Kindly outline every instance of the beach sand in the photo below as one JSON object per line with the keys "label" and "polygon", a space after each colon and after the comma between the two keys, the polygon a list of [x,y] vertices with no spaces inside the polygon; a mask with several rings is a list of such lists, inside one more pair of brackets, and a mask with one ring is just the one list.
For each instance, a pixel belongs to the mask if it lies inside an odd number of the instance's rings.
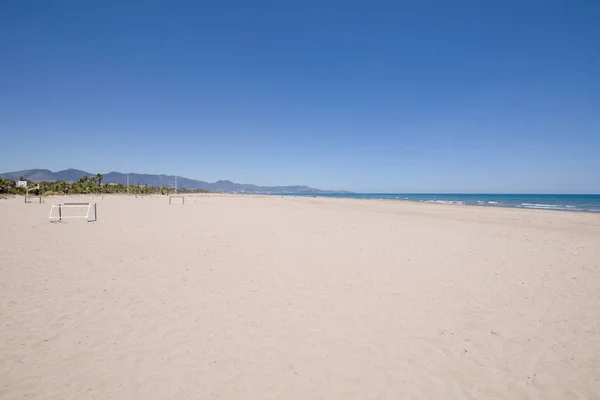
{"label": "beach sand", "polygon": [[282,197],[214,196],[169,206],[167,197],[106,196],[98,202],[98,221],[48,222],[50,204],[66,199],[47,198],[45,204],[24,204],[22,197],[0,201],[0,399],[482,399],[600,399],[600,214],[450,206],[387,201]]}

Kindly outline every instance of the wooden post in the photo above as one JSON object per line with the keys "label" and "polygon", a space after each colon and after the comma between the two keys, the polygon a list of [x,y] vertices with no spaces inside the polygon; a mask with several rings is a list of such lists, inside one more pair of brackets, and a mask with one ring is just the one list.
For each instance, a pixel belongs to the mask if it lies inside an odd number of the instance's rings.
{"label": "wooden post", "polygon": [[58,213],[59,221],[61,221],[61,215],[62,217],[61,210],[61,205],[59,205],[58,209]]}

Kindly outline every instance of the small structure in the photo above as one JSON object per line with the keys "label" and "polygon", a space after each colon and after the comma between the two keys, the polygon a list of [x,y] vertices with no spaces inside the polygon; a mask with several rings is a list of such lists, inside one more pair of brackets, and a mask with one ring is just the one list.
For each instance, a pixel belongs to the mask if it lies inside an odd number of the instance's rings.
{"label": "small structure", "polygon": [[169,196],[169,204],[185,204],[185,197],[181,195],[172,195],[174,196]]}
{"label": "small structure", "polygon": [[101,195],[91,195],[90,197],[92,201],[98,200],[102,200],[103,199],[103,195],[99,194]]}
{"label": "small structure", "polygon": [[96,203],[60,203],[58,204],[53,204],[50,211],[49,218],[50,222],[61,221],[64,219],[84,219],[88,222],[92,222],[97,221],[97,208]]}

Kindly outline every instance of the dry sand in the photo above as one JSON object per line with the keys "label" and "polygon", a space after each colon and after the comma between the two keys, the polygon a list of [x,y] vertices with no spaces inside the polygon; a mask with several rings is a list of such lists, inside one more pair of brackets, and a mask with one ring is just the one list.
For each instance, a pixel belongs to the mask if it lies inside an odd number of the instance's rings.
{"label": "dry sand", "polygon": [[166,197],[142,198],[115,196],[98,201],[99,220],[93,224],[75,220],[65,223],[48,223],[49,200],[44,204],[23,204],[21,199],[0,200],[0,399],[9,399],[446,399],[600,399],[600,215],[543,211],[430,205],[399,202],[267,197],[212,197],[170,207]]}

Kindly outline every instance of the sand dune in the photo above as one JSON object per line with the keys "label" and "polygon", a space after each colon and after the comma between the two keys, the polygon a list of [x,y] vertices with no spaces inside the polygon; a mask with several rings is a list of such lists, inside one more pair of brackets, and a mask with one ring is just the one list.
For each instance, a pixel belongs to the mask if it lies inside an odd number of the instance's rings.
{"label": "sand dune", "polygon": [[110,195],[98,202],[99,221],[47,222],[51,199],[44,204],[23,204],[21,199],[0,200],[0,399],[266,399],[600,399],[600,215],[544,211],[430,205],[398,202],[305,198],[214,196],[170,207],[166,197],[140,198]]}

